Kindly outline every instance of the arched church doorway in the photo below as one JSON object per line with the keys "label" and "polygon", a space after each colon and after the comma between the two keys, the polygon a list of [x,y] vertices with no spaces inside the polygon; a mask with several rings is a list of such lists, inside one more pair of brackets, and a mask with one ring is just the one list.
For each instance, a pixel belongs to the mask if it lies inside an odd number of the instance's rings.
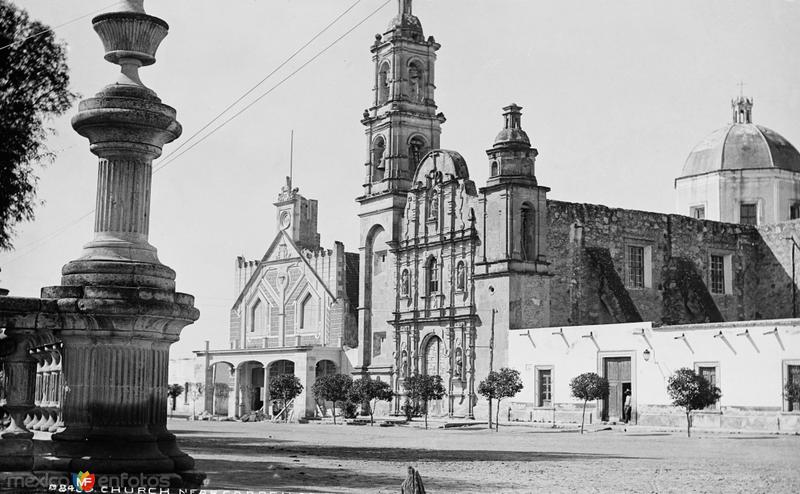
{"label": "arched church doorway", "polygon": [[[333,361],[327,360],[321,360],[316,363],[315,372],[315,380],[318,380],[324,377],[336,374],[337,372],[337,366]],[[318,398],[315,398],[317,408],[315,412],[318,416],[327,417],[332,413],[332,403]]]}
{"label": "arched church doorway", "polygon": [[[431,336],[425,345],[423,368],[423,373],[430,376],[441,376],[443,385],[447,388],[445,377],[447,370],[446,358],[444,355],[444,348],[442,340],[437,336]],[[445,400],[433,400],[428,403],[428,411],[429,415],[440,416],[446,413],[443,404]]]}
{"label": "arched church doorway", "polygon": [[320,360],[316,365],[315,375],[316,379],[327,376],[331,375],[336,374],[337,370],[335,363],[329,360]]}
{"label": "arched church doorway", "polygon": [[443,346],[441,338],[437,336],[433,336],[428,341],[426,345],[424,354],[425,358],[424,367],[424,374],[429,375],[436,375],[443,376],[445,369],[444,370]]}
{"label": "arched church doorway", "polygon": [[[268,393],[270,384],[276,378],[283,375],[295,375],[295,362],[288,360],[278,360],[269,364],[267,373],[269,380],[267,386]],[[268,394],[268,401],[270,408],[271,415],[274,416],[281,412],[285,408],[287,404],[282,402],[280,398],[276,396],[272,396]]]}
{"label": "arched church doorway", "polygon": [[264,387],[265,383],[264,368],[262,363],[255,361],[246,361],[239,365],[239,416],[263,409],[264,405],[265,391]]}
{"label": "arched church doorway", "polygon": [[229,411],[229,402],[233,389],[233,376],[234,368],[232,364],[225,362],[219,362],[211,365],[212,378],[211,381],[211,389],[204,390],[207,394],[211,394],[211,413],[214,415],[227,416]]}

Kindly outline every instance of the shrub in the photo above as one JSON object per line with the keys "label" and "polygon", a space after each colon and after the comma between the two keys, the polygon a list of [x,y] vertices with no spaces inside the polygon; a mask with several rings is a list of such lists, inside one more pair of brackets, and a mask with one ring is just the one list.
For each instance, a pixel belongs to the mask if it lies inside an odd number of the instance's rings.
{"label": "shrub", "polygon": [[353,384],[353,380],[349,375],[341,374],[334,374],[318,378],[312,387],[315,397],[320,399],[333,402],[333,415],[334,423],[336,423],[336,403],[347,401]]}
{"label": "shrub", "polygon": [[354,381],[350,390],[350,400],[355,402],[367,404],[371,422],[374,426],[374,407],[378,401],[391,401],[394,395],[389,384],[389,383],[378,380],[372,380],[368,375]]}
{"label": "shrub", "polygon": [[417,401],[422,401],[424,407],[425,427],[428,428],[428,401],[440,399],[445,395],[445,391],[441,377],[437,375],[431,376],[418,374],[405,379],[403,385],[409,399]]}
{"label": "shrub", "polygon": [[674,373],[669,379],[667,389],[669,396],[673,401],[673,405],[680,407],[684,409],[687,417],[687,436],[691,438],[691,424],[692,426],[691,413],[694,410],[701,410],[715,404],[721,396],[720,389],[714,386],[706,379],[691,369],[685,368],[681,368]]}
{"label": "shrub", "polygon": [[571,392],[573,397],[584,400],[581,425],[581,435],[584,431],[585,417],[585,413],[587,402],[591,400],[598,400],[607,397],[609,392],[609,385],[607,380],[595,373],[591,372],[582,374],[572,379],[570,383]]}
{"label": "shrub", "polygon": [[[518,371],[510,368],[502,368],[498,371],[494,371],[490,372],[486,379],[479,384],[478,393],[485,397],[491,402],[492,399],[497,400],[497,405],[495,425],[495,430],[499,430],[499,417],[500,401],[505,398],[511,398],[524,388]],[[491,427],[491,419],[489,422]]]}

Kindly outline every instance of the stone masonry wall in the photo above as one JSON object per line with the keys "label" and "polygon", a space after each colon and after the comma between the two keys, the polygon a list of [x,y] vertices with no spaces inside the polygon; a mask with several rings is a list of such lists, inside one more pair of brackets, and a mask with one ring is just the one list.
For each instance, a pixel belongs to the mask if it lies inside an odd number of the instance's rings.
{"label": "stone masonry wall", "polygon": [[[721,319],[726,320],[791,317],[791,243],[785,239],[793,234],[800,239],[800,221],[757,227],[700,220],[682,216],[632,210],[614,209],[599,205],[571,203],[550,200],[548,204],[550,271],[553,275],[551,283],[551,324],[555,326],[623,322],[625,311],[619,312],[618,302],[629,297],[642,319],[665,324],[694,323]],[[648,284],[640,288],[631,287],[628,278],[626,254],[629,246],[645,247]],[[724,294],[710,294],[710,255],[724,256],[726,260],[726,288]],[[624,286],[602,282],[608,279],[608,257]],[[597,249],[608,251],[600,255],[587,255]]]}
{"label": "stone masonry wall", "polygon": [[[756,245],[758,258],[757,263],[757,276],[752,276],[748,281],[748,290],[754,293],[754,309],[755,317],[764,319],[792,317],[792,246],[791,237],[800,244],[800,219],[758,227],[759,237]],[[795,249],[795,271],[796,281],[800,280],[800,250]],[[800,314],[800,303],[796,309]]]}

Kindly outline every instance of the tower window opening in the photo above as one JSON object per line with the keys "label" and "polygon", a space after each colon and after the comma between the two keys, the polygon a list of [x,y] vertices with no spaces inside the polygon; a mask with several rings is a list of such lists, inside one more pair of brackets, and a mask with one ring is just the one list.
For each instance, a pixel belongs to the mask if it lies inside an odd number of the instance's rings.
{"label": "tower window opening", "polygon": [[421,102],[424,98],[424,82],[423,71],[417,62],[412,62],[409,67],[409,97],[412,102]]}
{"label": "tower window opening", "polygon": [[422,137],[416,136],[409,141],[409,168],[410,176],[413,176],[423,157],[426,146],[425,140]]}
{"label": "tower window opening", "polygon": [[382,105],[388,102],[389,98],[390,89],[389,80],[389,63],[384,63],[381,67],[379,72],[378,81],[378,105]]}
{"label": "tower window opening", "polygon": [[385,162],[384,157],[386,149],[385,145],[385,141],[383,137],[378,137],[374,142],[372,149],[372,166],[373,170],[372,177],[373,182],[382,181],[385,175]]}
{"label": "tower window opening", "polygon": [[523,259],[528,261],[535,260],[536,256],[536,249],[535,240],[536,236],[535,227],[535,211],[531,205],[527,203],[523,205],[521,212],[521,221],[520,225],[521,231],[521,250]]}
{"label": "tower window opening", "polygon": [[498,176],[499,172],[499,166],[497,162],[496,161],[491,163],[491,176],[493,177]]}

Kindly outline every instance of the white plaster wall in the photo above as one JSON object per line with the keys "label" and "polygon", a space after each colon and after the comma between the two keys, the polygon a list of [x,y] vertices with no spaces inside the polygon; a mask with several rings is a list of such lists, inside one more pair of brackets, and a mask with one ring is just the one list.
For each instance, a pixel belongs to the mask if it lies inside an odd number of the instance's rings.
{"label": "white plaster wall", "polygon": [[727,221],[721,218],[720,205],[720,179],[719,174],[714,173],[687,178],[677,179],[675,184],[676,194],[676,213],[682,215],[689,216],[691,207],[696,206],[705,206],[705,219],[720,221]]}
{"label": "white plaster wall", "polygon": [[[513,330],[509,332],[508,351],[508,365],[521,371],[525,388],[513,402],[535,402],[534,373],[536,365],[553,365],[553,402],[558,403],[578,403],[570,394],[569,380],[584,372],[600,372],[600,357],[633,353],[633,405],[670,405],[666,387],[668,376],[681,367],[695,368],[696,362],[718,362],[718,383],[723,395],[719,406],[732,407],[767,407],[776,411],[783,409],[783,361],[800,359],[800,320],[782,320],[711,324],[651,329],[651,323],[566,327],[562,329],[567,341],[555,334],[563,328],[539,328],[527,330]],[[645,363],[642,355],[648,344],[643,337],[632,333],[643,328],[652,347],[650,361]],[[778,328],[780,340],[773,334],[763,334]],[[692,349],[681,339],[675,339],[684,334]],[[745,336],[737,336],[748,330],[753,342]],[[592,332],[596,346],[591,339],[581,337]],[[721,331],[725,338],[714,338]]]}
{"label": "white plaster wall", "polygon": [[757,203],[759,210],[759,224],[766,224],[789,220],[789,209],[792,204],[800,201],[800,174],[778,169],[753,169],[749,170],[721,171],[698,176],[678,179],[675,184],[677,214],[689,215],[691,206],[706,205],[706,219],[735,223],[740,222],[739,207],[741,202]]}

